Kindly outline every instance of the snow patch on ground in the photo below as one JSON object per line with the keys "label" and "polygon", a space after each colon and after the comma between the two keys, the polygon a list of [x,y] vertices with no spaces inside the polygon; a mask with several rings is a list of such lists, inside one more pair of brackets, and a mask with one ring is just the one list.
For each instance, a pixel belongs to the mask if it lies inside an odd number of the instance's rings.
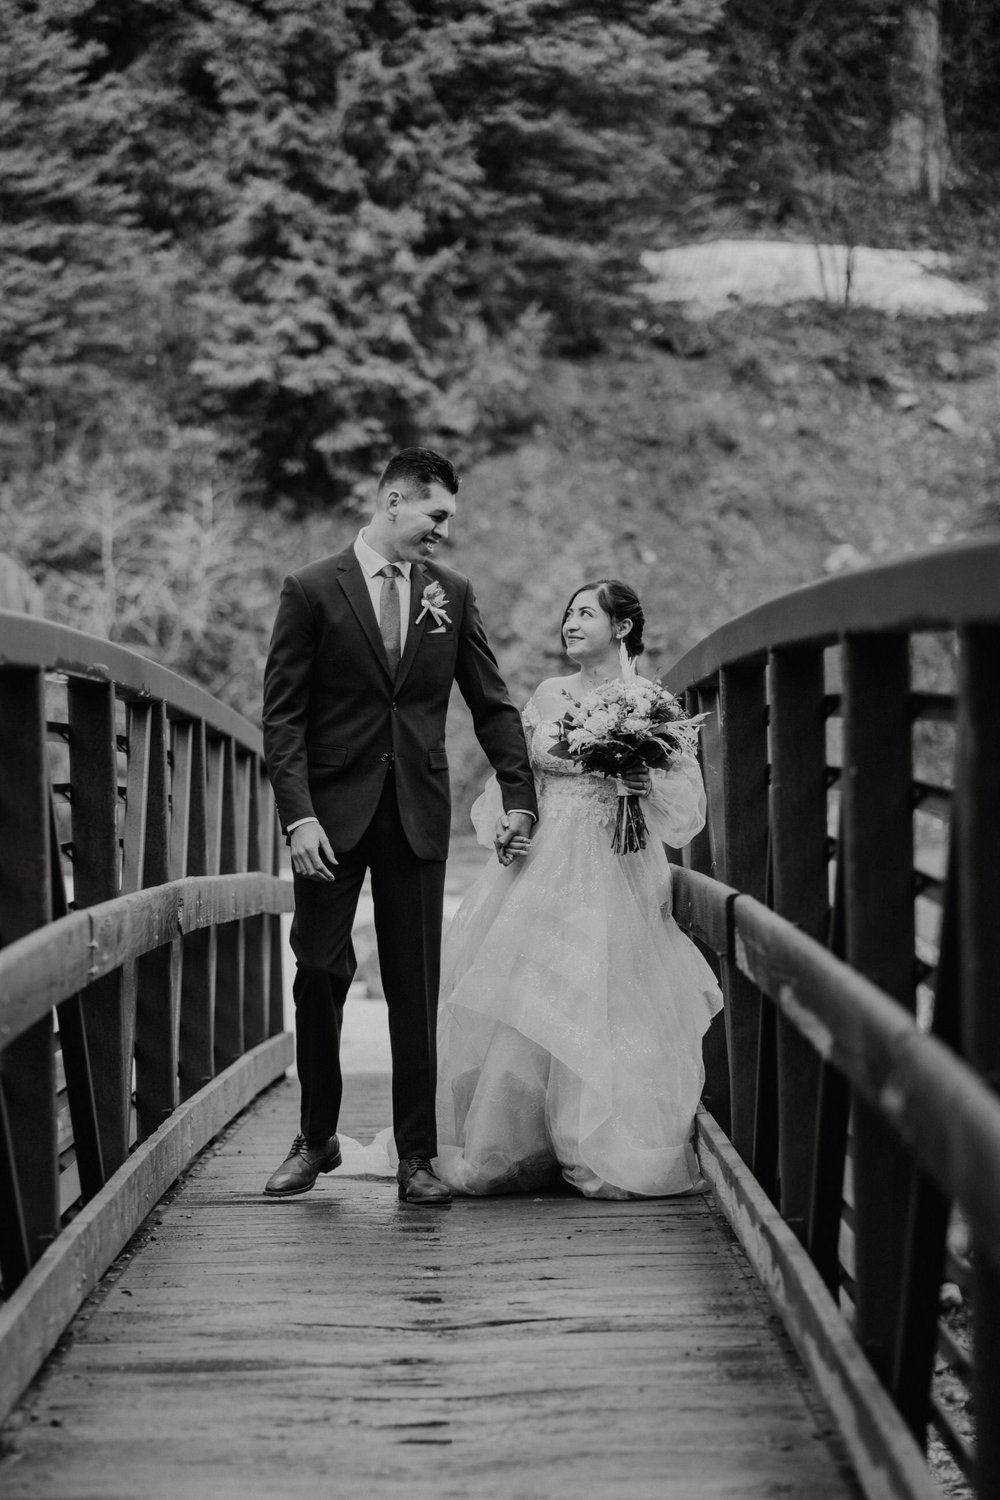
{"label": "snow patch on ground", "polygon": [[894,313],[905,312],[936,316],[979,314],[988,310],[985,300],[943,275],[951,261],[947,255],[936,251],[896,250],[789,242],[721,240],[642,253],[641,263],[655,280],[643,289],[654,302],[680,304],[705,316],[738,304],[781,305],[813,299],[843,304],[850,267],[850,303]]}

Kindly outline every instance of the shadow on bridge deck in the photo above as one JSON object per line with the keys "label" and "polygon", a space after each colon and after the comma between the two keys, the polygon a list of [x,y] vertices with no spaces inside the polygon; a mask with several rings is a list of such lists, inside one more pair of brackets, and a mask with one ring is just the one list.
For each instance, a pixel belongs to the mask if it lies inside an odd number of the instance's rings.
{"label": "shadow on bridge deck", "polygon": [[[560,1496],[671,1500],[789,1495],[814,1500],[857,1495],[845,1461],[777,1320],[727,1226],[706,1197],[627,1203],[587,1202],[574,1195],[457,1201],[449,1211],[399,1206],[391,1183],[327,1177],[308,1196],[281,1203],[262,1198],[260,1186],[294,1132],[297,1090],[287,1082],[270,1092],[203,1155],[158,1209],[91,1298],[6,1429],[0,1484],[6,1500],[223,1497],[494,1497],[554,1500]],[[382,1076],[349,1077],[344,1127],[363,1138],[388,1117],[388,1080]]]}

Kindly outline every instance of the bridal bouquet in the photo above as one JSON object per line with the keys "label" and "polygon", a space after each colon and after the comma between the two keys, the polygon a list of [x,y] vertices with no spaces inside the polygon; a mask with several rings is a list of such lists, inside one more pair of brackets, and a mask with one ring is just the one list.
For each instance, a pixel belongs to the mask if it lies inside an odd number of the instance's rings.
{"label": "bridal bouquet", "polygon": [[[688,716],[682,704],[659,683],[633,677],[629,680],[609,680],[573,703],[559,722],[560,738],[548,753],[579,763],[584,771],[617,778],[643,768],[668,768],[683,751],[694,751],[698,732],[707,715]],[[619,855],[646,848],[647,827],[639,796],[621,790],[612,850]]]}

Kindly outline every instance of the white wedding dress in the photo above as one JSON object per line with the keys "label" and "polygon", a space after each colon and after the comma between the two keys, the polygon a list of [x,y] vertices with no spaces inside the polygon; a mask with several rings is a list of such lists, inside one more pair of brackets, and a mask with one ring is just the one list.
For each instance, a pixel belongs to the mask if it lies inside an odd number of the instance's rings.
{"label": "white wedding dress", "polygon": [[[646,850],[619,857],[610,848],[618,803],[615,783],[549,754],[568,695],[556,679],[541,685],[524,709],[524,724],[539,795],[539,819],[529,853],[505,868],[492,860],[466,895],[447,932],[443,952],[438,1037],[439,1174],[460,1194],[482,1194],[534,1190],[561,1176],[587,1196],[619,1198],[678,1194],[697,1186],[700,1174],[691,1142],[693,1119],[703,1085],[702,1036],[723,1001],[711,969],[670,915],[670,867],[662,845],[684,846],[705,824],[705,795],[697,761],[687,754],[668,771],[653,771],[653,792],[642,803],[649,830]],[[480,842],[490,847],[501,802],[494,777],[471,812]]]}
{"label": "white wedding dress", "polygon": [[[528,855],[503,868],[492,857],[461,903],[444,938],[438,1032],[438,1172],[456,1193],[471,1195],[531,1191],[564,1179],[588,1196],[614,1198],[681,1194],[701,1185],[691,1132],[703,1082],[702,1037],[723,999],[711,969],[671,916],[671,870],[662,846],[683,847],[705,824],[705,794],[697,760],[685,754],[671,770],[652,772],[652,793],[642,804],[649,831],[646,850],[619,857],[611,847],[618,802],[615,783],[550,754],[569,695],[555,678],[537,689],[522,714],[538,792],[539,819]],[[391,1129],[384,1129],[368,1147],[342,1135],[343,1167],[338,1176],[394,1175],[397,1163]],[[502,801],[493,777],[471,811],[479,842],[490,849]]]}

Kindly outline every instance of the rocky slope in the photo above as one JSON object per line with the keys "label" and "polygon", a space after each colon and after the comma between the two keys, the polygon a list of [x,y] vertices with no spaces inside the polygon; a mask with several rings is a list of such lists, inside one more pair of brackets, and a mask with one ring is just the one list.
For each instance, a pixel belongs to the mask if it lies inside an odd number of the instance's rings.
{"label": "rocky slope", "polygon": [[[558,627],[564,601],[581,581],[598,576],[621,576],[638,588],[648,612],[646,671],[662,671],[697,639],[730,617],[816,577],[993,529],[1000,523],[998,388],[1000,319],[993,313],[959,319],[921,319],[813,305],[733,311],[696,325],[675,317],[641,319],[617,347],[590,361],[549,361],[525,403],[525,427],[518,440],[466,473],[448,558],[474,579],[494,644],[516,697],[524,698],[539,678],[560,669]],[[459,824],[484,767],[462,713],[454,712],[452,731]]]}

